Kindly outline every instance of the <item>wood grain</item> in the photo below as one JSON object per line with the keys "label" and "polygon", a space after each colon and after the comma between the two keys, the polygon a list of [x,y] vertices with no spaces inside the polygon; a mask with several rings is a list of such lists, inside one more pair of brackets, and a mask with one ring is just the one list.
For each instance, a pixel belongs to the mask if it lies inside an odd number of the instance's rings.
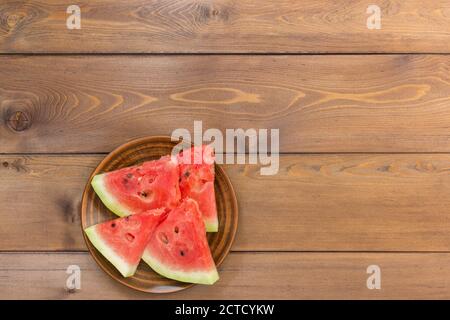
{"label": "wood grain", "polygon": [[[370,155],[346,154],[342,155],[285,155],[281,157],[279,173],[274,176],[260,176],[260,165],[226,165],[225,169],[236,191],[239,207],[239,223],[238,232],[232,250],[239,251],[448,251],[450,247],[450,222],[448,215],[450,204],[450,154],[406,154]],[[104,155],[45,155],[25,156],[1,155],[0,160],[0,218],[1,250],[47,251],[52,250],[86,250],[82,237],[79,218],[81,195],[90,174]]]}
{"label": "wood grain", "polygon": [[1,56],[2,74],[0,81],[0,153],[57,152],[108,152],[124,142],[134,138],[150,135],[170,135],[175,128],[186,128],[192,131],[194,120],[203,120],[203,128],[233,129],[238,128],[280,128],[280,151],[285,152],[450,152],[450,55],[372,55],[368,56],[78,56],[24,56]]}
{"label": "wood grain", "polygon": [[[159,295],[142,293],[128,288],[111,280],[95,263],[87,253],[2,253],[0,257],[0,278],[4,287],[9,289],[0,291],[0,299],[396,299],[450,299],[450,272],[448,267],[450,260],[450,253],[256,253],[231,253],[219,271],[221,279],[213,286],[195,286],[187,290],[173,294]],[[67,290],[66,285],[66,270],[69,265],[78,265],[81,270],[81,290]],[[366,272],[367,266],[377,264],[381,269],[381,290],[368,290],[365,282],[369,276]]]}
{"label": "wood grain", "polygon": [[427,52],[450,53],[450,3],[444,0],[425,1],[421,0],[387,0],[378,2],[381,12],[381,30],[371,30],[367,29],[367,7],[375,3],[368,0],[359,1],[349,0],[340,1],[324,0],[246,0],[242,1],[228,0],[164,0],[160,1],[142,0],[114,0],[76,1],[81,8],[81,30],[70,30],[66,29],[66,9],[71,4],[61,0],[44,1],[40,0],[25,1],[3,0],[0,10],[0,52],[7,53],[77,52],[82,53],[99,52],[103,53],[116,52],[136,53],[187,52],[195,53],[216,52],[279,52],[302,53],[333,52],[338,53],[361,52]]}

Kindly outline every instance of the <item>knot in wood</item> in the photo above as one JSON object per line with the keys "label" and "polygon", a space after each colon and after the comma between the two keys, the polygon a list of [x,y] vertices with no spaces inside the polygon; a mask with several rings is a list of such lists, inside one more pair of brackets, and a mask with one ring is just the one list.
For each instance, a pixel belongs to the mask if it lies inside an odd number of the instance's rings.
{"label": "knot in wood", "polygon": [[20,15],[14,14],[8,15],[6,22],[9,28],[12,28],[16,26],[21,19],[22,17]]}
{"label": "knot in wood", "polygon": [[7,120],[8,126],[13,130],[19,132],[23,131],[29,128],[31,124],[29,117],[24,111],[16,111],[12,115],[11,114]]}

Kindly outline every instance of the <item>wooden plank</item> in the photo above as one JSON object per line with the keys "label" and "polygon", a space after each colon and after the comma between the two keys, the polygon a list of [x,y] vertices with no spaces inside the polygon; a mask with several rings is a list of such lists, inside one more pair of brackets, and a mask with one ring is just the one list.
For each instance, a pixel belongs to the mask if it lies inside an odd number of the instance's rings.
{"label": "wooden plank", "polygon": [[346,0],[342,1],[322,0],[246,0],[242,1],[224,0],[205,1],[201,0],[164,0],[160,1],[142,0],[113,0],[77,1],[81,9],[81,30],[68,30],[66,25],[68,1],[59,0],[43,1],[39,0],[25,1],[3,0],[0,15],[0,52],[13,53],[72,52],[129,52],[149,53],[172,52],[289,52],[293,53],[330,52],[435,52],[439,53],[450,52],[450,3],[444,0],[411,0],[407,1],[395,0],[378,2],[381,12],[381,29],[369,30],[367,23],[369,16],[367,9],[374,2],[367,0]]}
{"label": "wooden plank", "polygon": [[[0,299],[450,299],[450,272],[448,267],[450,260],[450,253],[255,253],[231,253],[219,271],[221,278],[214,286],[197,286],[175,294],[159,295],[140,293],[115,282],[98,267],[88,253],[5,253],[1,254],[0,277],[3,287],[9,290],[0,290]],[[71,290],[66,289],[66,270],[69,265],[78,265],[81,270],[81,290]],[[381,290],[369,290],[365,284],[369,276],[366,272],[368,265],[378,265],[381,270]]]}
{"label": "wooden plank", "polygon": [[[369,155],[347,154],[343,155],[285,155],[281,157],[279,173],[273,176],[260,176],[260,165],[230,165],[224,166],[236,190],[240,212],[237,238],[233,247],[234,251],[343,251],[447,251],[450,246],[450,221],[448,217],[450,182],[450,155],[445,154]],[[43,155],[39,156],[0,156],[0,218],[1,250],[47,251],[52,250],[86,250],[80,227],[79,208],[82,193],[89,174],[104,156],[88,155],[71,155],[55,156]]]}
{"label": "wooden plank", "polygon": [[0,57],[2,72],[0,79],[0,153],[17,152],[107,152],[130,139],[147,135],[170,135],[175,128],[188,128],[192,131],[194,120],[203,120],[203,128],[234,129],[239,128],[280,129],[280,149],[284,152],[450,152],[450,146],[450,73],[450,55],[374,55],[368,56],[141,56],[66,56]]}

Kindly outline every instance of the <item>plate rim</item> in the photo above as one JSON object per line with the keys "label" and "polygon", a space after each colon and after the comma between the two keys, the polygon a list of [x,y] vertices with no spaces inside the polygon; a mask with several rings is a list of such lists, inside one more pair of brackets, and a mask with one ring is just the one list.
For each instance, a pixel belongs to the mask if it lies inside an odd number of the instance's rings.
{"label": "plate rim", "polygon": [[[148,291],[142,288],[134,286],[122,280],[127,278],[118,278],[107,269],[92,252],[94,248],[83,229],[84,216],[87,199],[87,194],[91,187],[92,178],[99,173],[99,168],[103,166],[110,161],[113,156],[130,147],[130,145],[137,144],[151,140],[168,140],[168,142],[174,142],[171,136],[159,135],[154,136],[148,136],[136,138],[128,141],[118,146],[108,153],[96,166],[89,176],[82,195],[80,210],[80,225],[84,240],[90,256],[94,259],[97,265],[114,280],[129,288],[149,294],[169,294],[185,290],[194,286],[196,283],[186,283],[178,281],[180,283],[185,285],[180,289],[157,292]],[[230,189],[230,193],[232,194],[232,207],[235,209],[234,226],[231,230],[229,243],[224,248],[225,254],[217,261],[216,268],[219,268],[229,254],[234,243],[237,231],[239,220],[239,210],[236,193],[233,185],[228,175],[220,164],[215,163],[215,170],[219,169],[227,184]],[[192,145],[194,143],[186,141]]]}

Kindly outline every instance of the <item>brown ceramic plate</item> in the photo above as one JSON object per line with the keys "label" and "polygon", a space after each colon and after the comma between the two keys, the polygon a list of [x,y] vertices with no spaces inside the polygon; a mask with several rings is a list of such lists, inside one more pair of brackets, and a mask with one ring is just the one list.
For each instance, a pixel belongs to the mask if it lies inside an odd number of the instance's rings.
{"label": "brown ceramic plate", "polygon": [[[83,230],[92,225],[112,219],[117,217],[107,209],[96,195],[90,183],[93,176],[100,173],[111,171],[121,168],[139,164],[145,161],[158,159],[162,156],[169,154],[176,143],[171,141],[170,137],[155,136],[143,138],[131,141],[119,147],[113,151],[99,164],[90,177],[83,194],[81,209],[81,222]],[[215,263],[219,267],[229,252],[237,230],[238,216],[237,200],[231,183],[224,170],[216,164],[215,190],[219,223],[219,231],[215,233],[208,233],[208,240]],[[193,285],[161,277],[147,265],[142,260],[134,276],[127,278],[122,277],[118,271],[97,251],[83,231],[83,235],[90,253],[101,268],[115,280],[127,286],[137,290],[152,293],[166,293],[180,291]]]}

